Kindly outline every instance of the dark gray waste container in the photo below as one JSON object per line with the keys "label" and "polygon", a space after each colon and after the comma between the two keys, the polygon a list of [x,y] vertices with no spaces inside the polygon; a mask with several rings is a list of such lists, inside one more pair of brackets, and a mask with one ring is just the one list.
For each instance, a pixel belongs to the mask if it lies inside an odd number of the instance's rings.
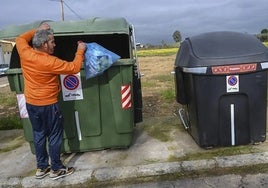
{"label": "dark gray waste container", "polygon": [[202,147],[242,145],[253,143],[262,142],[266,140],[266,117],[267,95],[267,78],[268,58],[268,49],[254,36],[247,34],[232,32],[211,32],[188,38],[182,42],[181,46],[175,61],[176,101],[184,106],[179,111],[180,117],[184,126],[197,143]]}

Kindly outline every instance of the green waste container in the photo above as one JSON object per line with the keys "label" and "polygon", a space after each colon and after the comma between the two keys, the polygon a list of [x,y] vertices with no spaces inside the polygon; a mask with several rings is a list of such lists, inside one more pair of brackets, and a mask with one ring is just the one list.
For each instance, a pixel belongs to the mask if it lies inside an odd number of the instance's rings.
{"label": "green waste container", "polygon": [[[86,80],[84,67],[78,74],[72,75],[60,75],[61,85],[62,89],[59,95],[59,102],[64,118],[64,138],[62,148],[62,152],[80,152],[110,148],[116,148],[129,147],[132,142],[132,137],[135,124],[142,121],[142,100],[140,79],[137,62],[133,51],[135,51],[133,41],[133,26],[129,25],[124,18],[108,19],[95,18],[82,21],[49,22],[53,29],[56,43],[55,55],[63,59],[70,61],[72,60],[76,51],[76,43],[79,39],[85,42],[95,42],[121,56],[121,58],[100,76]],[[18,53],[15,46],[12,52],[10,63],[10,69],[6,72],[8,77],[11,90],[17,93],[18,102],[21,114],[25,138],[30,144],[32,153],[35,153],[33,143],[33,137],[31,125],[26,113],[24,115],[25,108],[20,100],[23,100],[23,80]],[[17,32],[13,32],[16,27],[7,28],[11,29],[14,37],[28,29],[36,27],[36,23],[17,28]],[[0,38],[10,39],[12,37],[3,37],[8,35],[6,31],[1,33],[0,29]],[[70,81],[73,84],[69,85]]]}

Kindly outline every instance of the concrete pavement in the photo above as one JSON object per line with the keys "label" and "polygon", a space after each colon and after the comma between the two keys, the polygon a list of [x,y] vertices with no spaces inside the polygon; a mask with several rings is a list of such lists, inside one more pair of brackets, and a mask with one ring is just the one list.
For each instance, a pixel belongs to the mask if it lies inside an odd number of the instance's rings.
{"label": "concrete pavement", "polygon": [[117,186],[113,186],[113,188],[168,188],[267,188],[268,186],[268,174],[265,174],[260,173],[256,174],[241,175],[237,174],[231,174],[206,177],[194,178],[188,178],[169,181],[148,182],[135,184]]}
{"label": "concrete pavement", "polygon": [[[257,145],[253,145],[238,147],[216,148],[207,150],[199,147],[190,136],[182,127],[177,117],[167,117],[163,118],[154,118],[143,120],[145,121],[135,127],[133,142],[129,148],[125,149],[105,150],[71,154],[64,154],[62,157],[65,163],[76,168],[76,172],[70,176],[54,181],[47,177],[41,180],[34,179],[35,167],[35,156],[31,154],[29,145],[24,140],[22,130],[4,131],[0,131],[0,147],[2,152],[0,154],[0,187],[16,186],[21,187],[59,187],[68,186],[87,187],[101,183],[112,186],[116,182],[128,182],[132,183],[136,180],[142,181],[144,179],[168,175],[181,174],[186,174],[195,171],[212,171],[220,168],[239,167],[262,164],[268,164],[268,143],[266,142]],[[161,136],[166,138],[164,141],[152,132],[158,129],[166,134]],[[227,152],[229,149],[235,150],[231,154]],[[5,152],[6,148],[11,148],[10,151]],[[208,153],[212,153],[209,157]]]}

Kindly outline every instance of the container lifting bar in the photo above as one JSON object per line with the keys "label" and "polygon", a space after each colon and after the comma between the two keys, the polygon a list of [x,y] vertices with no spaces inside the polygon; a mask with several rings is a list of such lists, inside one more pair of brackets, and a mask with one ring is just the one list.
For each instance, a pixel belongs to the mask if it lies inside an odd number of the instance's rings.
{"label": "container lifting bar", "polygon": [[79,117],[78,111],[75,111],[75,119],[77,131],[77,133],[79,141],[83,140],[82,139],[81,130],[80,126]]}
{"label": "container lifting bar", "polygon": [[234,114],[234,104],[231,104],[230,107],[231,123],[231,145],[234,146],[235,144],[235,126],[234,117],[235,119]]}
{"label": "container lifting bar", "polygon": [[137,49],[136,43],[135,32],[134,25],[131,25],[132,29],[132,33],[133,45],[132,43],[133,47],[134,45],[135,57],[137,68],[138,79],[140,79],[141,75],[140,74],[139,64],[138,60]]}

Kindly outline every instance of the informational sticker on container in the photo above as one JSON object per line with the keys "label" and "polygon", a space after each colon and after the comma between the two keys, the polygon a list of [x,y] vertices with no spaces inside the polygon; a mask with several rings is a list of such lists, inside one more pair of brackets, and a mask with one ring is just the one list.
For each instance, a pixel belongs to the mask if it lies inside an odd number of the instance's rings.
{"label": "informational sticker on container", "polygon": [[16,95],[19,109],[20,117],[23,118],[27,118],[29,117],[28,114],[26,107],[26,103],[25,96],[24,94],[18,94]]}
{"label": "informational sticker on container", "polygon": [[81,78],[80,73],[76,74],[70,75],[60,75],[61,80],[62,92],[63,97],[63,101],[80,100],[84,99],[83,98],[83,93],[82,89]]}
{"label": "informational sticker on container", "polygon": [[229,75],[227,76],[226,77],[226,85],[227,93],[234,92],[239,92],[239,75]]}

